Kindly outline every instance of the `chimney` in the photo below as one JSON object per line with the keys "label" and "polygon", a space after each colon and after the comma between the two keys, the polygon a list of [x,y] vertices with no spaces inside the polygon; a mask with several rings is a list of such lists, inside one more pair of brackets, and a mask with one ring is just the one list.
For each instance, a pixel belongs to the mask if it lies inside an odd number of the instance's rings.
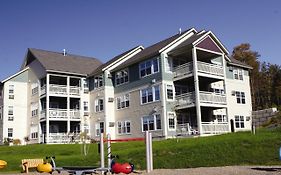
{"label": "chimney", "polygon": [[63,49],[63,56],[66,56],[67,54],[66,49]]}

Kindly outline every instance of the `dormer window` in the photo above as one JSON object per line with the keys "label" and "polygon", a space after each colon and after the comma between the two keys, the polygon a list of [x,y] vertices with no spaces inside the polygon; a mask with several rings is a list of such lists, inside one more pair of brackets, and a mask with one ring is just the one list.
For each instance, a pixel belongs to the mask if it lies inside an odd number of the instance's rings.
{"label": "dormer window", "polygon": [[116,85],[120,85],[128,82],[129,80],[129,74],[127,69],[123,70],[116,72],[115,77]]}

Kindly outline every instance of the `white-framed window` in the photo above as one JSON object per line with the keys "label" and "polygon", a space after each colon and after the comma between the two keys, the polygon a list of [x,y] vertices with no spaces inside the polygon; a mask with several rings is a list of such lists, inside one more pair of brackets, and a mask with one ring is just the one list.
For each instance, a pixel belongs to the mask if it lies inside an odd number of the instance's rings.
{"label": "white-framed window", "polygon": [[143,133],[145,131],[152,131],[161,130],[161,118],[160,114],[157,114],[153,115],[142,117],[142,129]]}
{"label": "white-framed window", "polygon": [[244,118],[244,116],[235,116],[235,127],[238,128],[244,128],[245,126],[244,121],[245,123]]}
{"label": "white-framed window", "polygon": [[32,112],[32,117],[34,117],[38,116],[38,109],[34,109],[30,112]]}
{"label": "white-framed window", "polygon": [[13,110],[13,106],[8,106],[8,115],[14,115]]}
{"label": "white-framed window", "polygon": [[104,122],[100,122],[95,124],[96,134],[95,132],[96,136],[100,136],[101,133],[104,133]]}
{"label": "white-framed window", "polygon": [[31,133],[31,139],[37,139],[38,137],[38,132],[35,132]]}
{"label": "white-framed window", "polygon": [[141,104],[145,104],[151,102],[159,101],[160,99],[160,89],[159,85],[151,87],[141,90]]}
{"label": "white-framed window", "polygon": [[13,128],[8,128],[8,137],[11,138],[13,137]]}
{"label": "white-framed window", "polygon": [[243,71],[244,70],[240,69],[237,68],[233,70],[233,73],[234,79],[239,80],[243,80]]}
{"label": "white-framed window", "polygon": [[173,85],[166,85],[167,101],[168,100],[174,100],[174,94]]}
{"label": "white-framed window", "polygon": [[159,61],[156,57],[155,59],[146,60],[146,61],[140,63],[139,66],[139,73],[141,78],[149,75],[154,74],[158,72],[159,72]]}
{"label": "white-framed window", "polygon": [[174,113],[170,112],[168,114],[168,126],[169,130],[175,130],[176,128],[176,118]]}
{"label": "white-framed window", "polygon": [[94,88],[96,89],[102,87],[103,87],[103,75],[98,75],[100,76],[95,76],[94,79]]}
{"label": "white-framed window", "polygon": [[116,104],[117,106],[116,105],[117,109],[119,109],[128,108],[130,104],[130,98],[129,94],[126,94],[122,96],[116,98]]}
{"label": "white-framed window", "polygon": [[14,99],[14,85],[9,85],[9,99]]}
{"label": "white-framed window", "polygon": [[215,119],[216,118],[218,123],[228,122],[227,121],[226,115],[215,115]]}
{"label": "white-framed window", "polygon": [[237,91],[235,92],[236,96],[236,99],[238,104],[245,104],[245,94],[246,93]]}
{"label": "white-framed window", "polygon": [[38,94],[38,92],[39,88],[37,83],[32,83],[31,86],[32,91],[32,95],[34,95]]}
{"label": "white-framed window", "polygon": [[224,89],[212,88],[211,87],[210,91],[215,93],[216,94],[221,94],[221,95],[225,94]]}
{"label": "white-framed window", "polygon": [[116,85],[120,85],[128,82],[129,80],[129,74],[128,69],[126,69],[116,72],[115,77],[115,81]]}
{"label": "white-framed window", "polygon": [[8,121],[14,121],[14,116],[12,115],[8,115]]}
{"label": "white-framed window", "polygon": [[87,79],[83,79],[83,85],[84,93],[88,93],[89,91],[89,84]]}
{"label": "white-framed window", "polygon": [[104,101],[101,97],[100,99],[96,99],[95,102],[95,110],[96,112],[100,112],[104,110]]}
{"label": "white-framed window", "polygon": [[89,109],[88,105],[88,101],[84,101],[83,104],[84,110],[86,113]]}
{"label": "white-framed window", "polygon": [[118,133],[119,135],[126,134],[130,134],[131,132],[131,122],[129,121],[118,121],[117,124],[118,129]]}

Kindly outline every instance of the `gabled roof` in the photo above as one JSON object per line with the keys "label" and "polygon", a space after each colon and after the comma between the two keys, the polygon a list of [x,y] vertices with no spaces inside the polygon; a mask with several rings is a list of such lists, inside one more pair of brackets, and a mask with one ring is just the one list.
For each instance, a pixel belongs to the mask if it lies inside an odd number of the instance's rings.
{"label": "gabled roof", "polygon": [[91,76],[92,76],[98,73],[101,73],[103,69],[115,62],[123,57],[127,56],[132,52],[138,49],[143,49],[143,47],[141,46],[137,46],[133,48],[118,55],[111,59],[107,62],[103,64],[93,71],[90,75]]}
{"label": "gabled roof", "polygon": [[89,57],[67,54],[64,56],[62,53],[43,50],[39,49],[29,48],[28,51],[25,62],[23,66],[25,67],[35,59],[37,59],[42,65],[45,69],[46,71],[53,72],[51,71],[58,72],[62,72],[75,74],[86,75],[90,74],[91,72],[97,68],[102,64],[98,59]]}
{"label": "gabled roof", "polygon": [[1,81],[1,84],[3,84],[13,78],[28,70],[30,68],[28,67],[25,68],[16,73]]}
{"label": "gabled roof", "polygon": [[170,37],[161,41],[146,48],[142,51],[137,54],[122,64],[122,67],[133,64],[140,61],[160,54],[160,52],[159,51],[170,44],[174,41],[181,37],[181,36],[186,35],[186,34],[191,32],[192,31],[197,31],[193,28],[191,28],[187,30],[182,32],[181,34],[177,34]]}

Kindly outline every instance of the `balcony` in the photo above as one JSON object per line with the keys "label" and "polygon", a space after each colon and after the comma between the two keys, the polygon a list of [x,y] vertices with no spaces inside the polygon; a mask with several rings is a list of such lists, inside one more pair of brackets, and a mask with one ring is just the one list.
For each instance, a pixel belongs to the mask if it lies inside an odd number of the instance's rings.
{"label": "balcony", "polygon": [[72,134],[62,133],[49,133],[49,143],[73,143],[82,141],[80,139],[80,134],[76,133]]}
{"label": "balcony", "polygon": [[201,123],[202,127],[202,134],[221,134],[229,132],[229,126],[227,122],[218,123],[208,122],[203,122]]}
{"label": "balcony", "polygon": [[70,89],[69,93],[70,95],[74,95],[79,96],[80,94],[80,87],[72,86],[70,86]]}
{"label": "balcony", "polygon": [[[222,105],[226,105],[226,96],[223,94],[217,94],[212,92],[200,91],[199,94],[199,98],[201,105],[206,106]],[[195,104],[195,92],[190,92],[179,95],[176,95],[176,104],[175,102],[176,109],[181,109],[189,107],[193,107]]]}
{"label": "balcony", "polygon": [[43,85],[41,88],[40,92],[40,96],[42,96],[46,94],[46,85]]}
{"label": "balcony", "polygon": [[[222,78],[224,75],[223,67],[219,65],[207,63],[199,61],[197,61],[197,65],[198,73],[200,73],[206,75],[218,77]],[[174,80],[177,80],[188,77],[193,75],[193,62],[189,62],[178,66],[174,68],[173,72],[174,76]]]}
{"label": "balcony", "polygon": [[[50,109],[49,110],[49,119],[54,120],[67,120],[70,115],[70,117],[71,120],[80,120],[80,110],[78,110],[70,109],[69,114],[69,115],[68,114],[67,109],[58,109],[52,108]],[[40,113],[40,120],[42,120],[46,119],[46,110],[42,110]]]}

